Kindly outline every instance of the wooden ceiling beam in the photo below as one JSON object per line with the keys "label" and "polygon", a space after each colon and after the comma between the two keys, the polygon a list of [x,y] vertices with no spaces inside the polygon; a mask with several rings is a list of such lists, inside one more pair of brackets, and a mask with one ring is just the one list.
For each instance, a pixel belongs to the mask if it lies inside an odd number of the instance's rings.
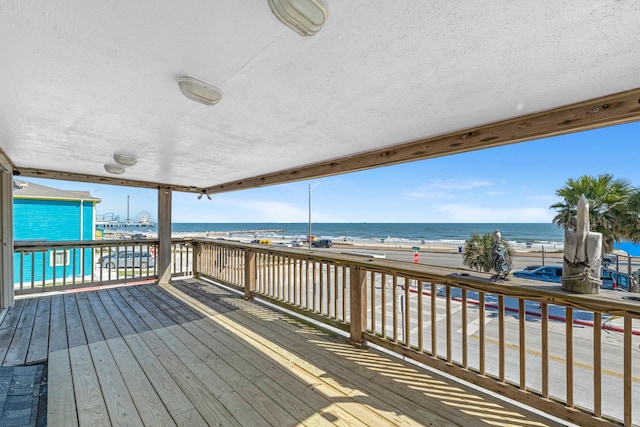
{"label": "wooden ceiling beam", "polygon": [[391,147],[274,173],[208,187],[205,189],[208,194],[212,194],[272,185],[345,173],[472,151],[526,141],[593,129],[640,120],[640,88],[587,101],[547,111],[486,125],[466,129],[435,137],[427,138]]}
{"label": "wooden ceiling beam", "polygon": [[14,175],[28,177],[62,180],[103,184],[143,188],[154,189],[170,189],[174,191],[199,193],[203,189],[194,187],[170,185],[169,184],[125,179],[119,178],[69,172],[32,168],[18,168],[14,170]]}
{"label": "wooden ceiling beam", "polygon": [[13,163],[5,153],[0,149],[0,172],[7,172],[12,171],[15,167]]}
{"label": "wooden ceiling beam", "polygon": [[13,167],[15,174],[24,176],[156,189],[161,188],[169,188],[173,191],[213,194],[273,185],[359,171],[379,167],[461,153],[593,129],[640,120],[640,88],[570,105],[563,107],[499,122],[470,128],[435,137],[426,138],[402,144],[333,160],[202,188],[184,186],[58,171],[29,168],[17,168],[0,151],[0,167]]}

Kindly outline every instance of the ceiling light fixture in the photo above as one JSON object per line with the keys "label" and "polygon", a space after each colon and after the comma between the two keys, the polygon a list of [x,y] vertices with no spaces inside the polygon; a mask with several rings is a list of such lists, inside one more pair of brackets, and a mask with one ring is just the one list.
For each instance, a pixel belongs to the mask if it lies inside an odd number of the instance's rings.
{"label": "ceiling light fixture", "polygon": [[191,77],[187,76],[179,76],[177,79],[182,93],[188,98],[194,101],[207,105],[214,105],[220,101],[222,94],[221,90],[214,86]]}
{"label": "ceiling light fixture", "polygon": [[115,162],[123,166],[133,166],[137,164],[137,160],[135,157],[123,154],[114,154],[113,158]]}
{"label": "ceiling light fixture", "polygon": [[201,200],[205,194],[208,200],[212,200],[212,199],[211,195],[207,194],[206,191],[207,190],[201,190],[201,192],[196,199]]}
{"label": "ceiling light fixture", "polygon": [[322,0],[268,0],[269,5],[273,13],[279,20],[302,36],[312,36],[318,32],[324,24],[327,18],[327,8]]}
{"label": "ceiling light fixture", "polygon": [[104,168],[108,173],[115,174],[123,174],[125,170],[126,169],[122,166],[113,164],[106,164],[105,163]]}

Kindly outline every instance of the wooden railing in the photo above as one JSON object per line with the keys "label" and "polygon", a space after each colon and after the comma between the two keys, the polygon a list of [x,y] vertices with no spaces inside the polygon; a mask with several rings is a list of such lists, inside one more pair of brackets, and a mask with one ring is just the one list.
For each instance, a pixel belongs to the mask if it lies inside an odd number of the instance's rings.
{"label": "wooden railing", "polygon": [[[155,257],[158,245],[158,240],[142,240],[63,241],[59,242],[15,242],[14,247],[14,288],[17,295],[117,283],[157,279],[157,271]],[[172,240],[172,276],[192,275],[193,245],[189,240],[176,239]]]}
{"label": "wooden railing", "polygon": [[[640,302],[634,294],[603,290],[599,295],[577,295],[564,292],[556,285],[513,278],[505,283],[493,283],[486,274],[362,257],[321,250],[289,249],[215,241],[197,240],[195,244],[194,272],[199,276],[212,279],[238,288],[249,298],[256,296],[347,332],[351,343],[362,346],[372,343],[568,421],[583,425],[634,425],[640,422]],[[450,404],[459,404],[452,395]],[[444,395],[446,391],[426,391]]]}

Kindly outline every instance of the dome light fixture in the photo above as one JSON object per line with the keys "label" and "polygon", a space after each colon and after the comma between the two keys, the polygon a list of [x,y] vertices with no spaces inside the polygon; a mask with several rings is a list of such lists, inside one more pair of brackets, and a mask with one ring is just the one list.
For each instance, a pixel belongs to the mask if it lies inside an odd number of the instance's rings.
{"label": "dome light fixture", "polygon": [[124,173],[125,169],[124,167],[119,165],[113,164],[106,164],[105,163],[104,168],[108,173],[115,174],[119,175]]}
{"label": "dome light fixture", "polygon": [[188,98],[194,101],[207,105],[214,105],[220,101],[222,94],[221,90],[214,86],[189,76],[179,76],[177,79],[182,93]]}
{"label": "dome light fixture", "polygon": [[123,154],[114,154],[113,158],[116,163],[123,166],[133,166],[137,164],[137,160],[135,157]]}
{"label": "dome light fixture", "polygon": [[321,0],[268,0],[272,12],[279,20],[302,36],[312,36],[320,30],[326,21],[328,14],[326,4]]}

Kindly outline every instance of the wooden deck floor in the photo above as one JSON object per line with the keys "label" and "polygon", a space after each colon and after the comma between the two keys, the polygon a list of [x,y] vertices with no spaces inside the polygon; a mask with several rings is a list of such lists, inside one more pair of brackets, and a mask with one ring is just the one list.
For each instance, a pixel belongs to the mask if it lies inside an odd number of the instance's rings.
{"label": "wooden deck floor", "polygon": [[545,419],[373,350],[360,350],[346,344],[344,338],[330,335],[253,302],[246,301],[218,287],[192,279],[185,279],[165,288],[154,284],[95,290],[19,300],[0,325],[0,361],[4,364],[20,365],[48,360],[48,425],[53,426],[145,425],[224,426],[355,425],[378,426],[388,425],[475,426],[485,425],[532,426],[557,425]]}

